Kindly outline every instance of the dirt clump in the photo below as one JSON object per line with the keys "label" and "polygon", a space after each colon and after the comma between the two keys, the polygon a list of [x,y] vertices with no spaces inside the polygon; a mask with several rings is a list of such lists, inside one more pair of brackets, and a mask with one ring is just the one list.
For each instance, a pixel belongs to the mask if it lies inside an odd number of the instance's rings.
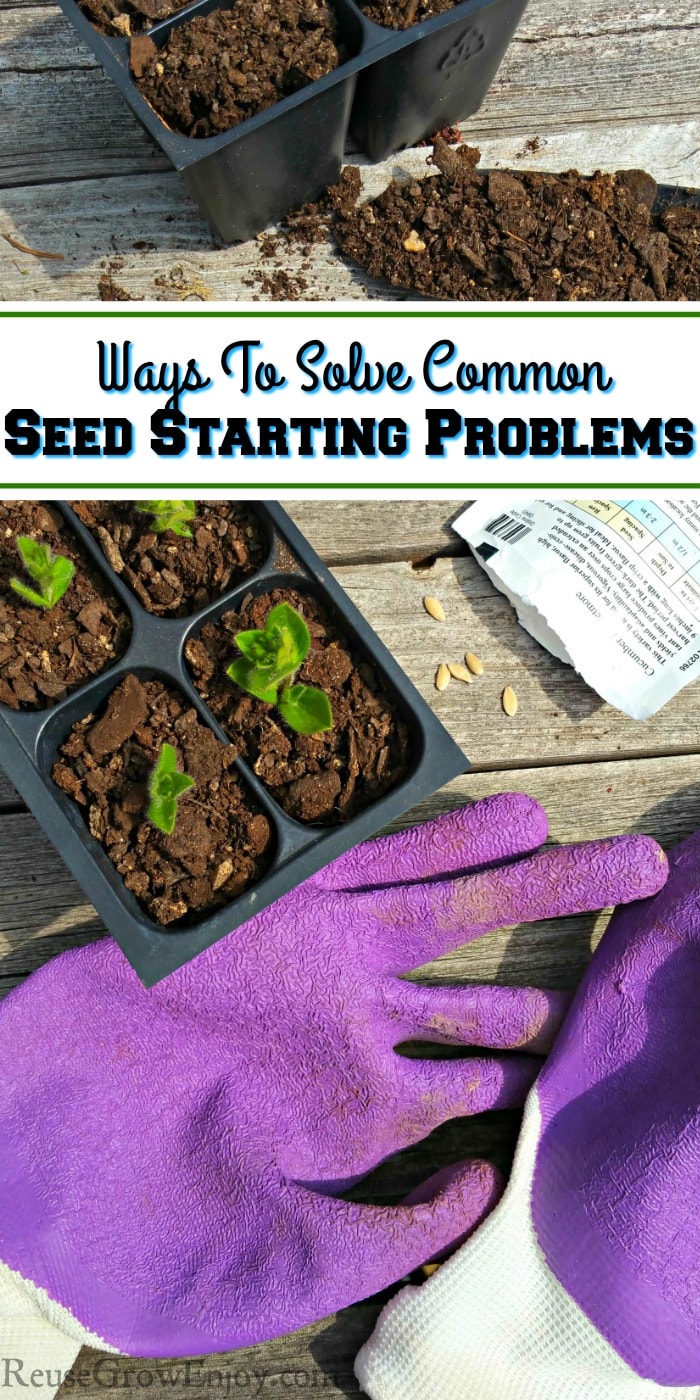
{"label": "dirt clump", "polygon": [[[49,708],[112,664],[125,651],[130,632],[130,620],[105,579],[80,546],[57,509],[37,502],[0,502],[0,702],[15,710]],[[23,601],[9,585],[13,576],[32,587],[17,549],[17,536],[27,536],[50,547],[51,553],[71,559],[76,569],[65,595],[49,610]]]}
{"label": "dirt clump", "polygon": [[174,29],[161,49],[147,36],[136,37],[131,44],[131,68],[139,90],[168,127],[196,139],[223,133],[336,69],[346,57],[339,40],[336,16],[327,0],[239,0],[231,10],[218,9],[191,19]]}
{"label": "dirt clump", "polygon": [[[102,716],[89,715],[75,724],[59,750],[59,759],[52,771],[53,781],[82,808],[91,835],[101,843],[129,889],[160,925],[191,923],[234,899],[261,877],[270,863],[272,842],[269,822],[246,792],[234,768],[235,750],[220,742],[182,695],[158,680],[144,682],[129,674],[109,697]],[[181,797],[173,833],[167,836],[147,819],[149,779],[165,742],[175,747],[179,767],[195,780],[195,786]]]}
{"label": "dirt clump", "polygon": [[433,299],[473,301],[623,301],[688,300],[700,297],[700,208],[678,202],[659,207],[657,183],[643,171],[621,171],[584,177],[574,170],[557,174],[477,169],[480,153],[467,145],[454,150],[437,138],[431,159],[439,174],[405,183],[395,181],[373,201],[350,205],[347,171],[336,195],[332,231],[342,251],[374,276]]}
{"label": "dirt clump", "polygon": [[[408,773],[410,736],[407,726],[388,696],[373,666],[355,651],[328,611],[311,596],[288,589],[277,589],[259,597],[246,599],[239,613],[227,612],[218,623],[206,623],[198,636],[187,643],[186,656],[197,688],[234,746],[285,811],[302,822],[335,823],[349,819],[394,786]],[[303,614],[311,634],[311,649],[297,676],[298,681],[323,689],[329,697],[333,713],[333,729],[308,736],[291,731],[275,708],[246,693],[226,675],[226,668],[237,655],[234,634],[245,629],[262,627],[271,608],[284,601]]]}
{"label": "dirt clump", "polygon": [[414,24],[421,23],[453,9],[458,0],[358,0],[360,7],[368,18],[380,26],[398,31],[410,29]]}
{"label": "dirt clump", "polygon": [[189,0],[79,0],[79,6],[96,29],[103,33],[114,36],[128,37],[142,33],[148,30],[155,24],[173,15],[186,4]]}
{"label": "dirt clump", "polygon": [[196,503],[196,516],[190,523],[192,538],[180,537],[170,531],[155,533],[152,528],[153,517],[138,510],[135,501],[72,501],[73,509],[101,546],[109,563],[134,592],[138,600],[147,611],[156,615],[179,617],[194,613],[255,572],[263,563],[268,550],[267,536],[254,509],[246,504],[229,501],[201,501]]}

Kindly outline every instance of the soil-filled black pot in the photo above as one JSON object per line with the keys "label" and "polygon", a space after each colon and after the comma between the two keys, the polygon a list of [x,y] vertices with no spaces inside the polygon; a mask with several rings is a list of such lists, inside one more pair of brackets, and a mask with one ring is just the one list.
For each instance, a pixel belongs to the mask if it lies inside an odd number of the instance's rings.
{"label": "soil-filled black pot", "polygon": [[[374,161],[474,112],[480,106],[528,0],[465,0],[446,13],[399,33],[370,22],[352,0],[330,0],[337,16],[339,38],[348,57],[337,69],[220,135],[196,140],[170,130],[141,94],[130,71],[128,39],[105,36],[93,26],[74,0],[60,0],[61,7],[118,87],[136,115],[183,177],[215,234],[225,242],[247,240],[297,207],[315,198],[338,179],[348,136]],[[214,9],[235,7],[235,0],[198,0],[149,30],[153,42],[160,48],[175,28]]]}

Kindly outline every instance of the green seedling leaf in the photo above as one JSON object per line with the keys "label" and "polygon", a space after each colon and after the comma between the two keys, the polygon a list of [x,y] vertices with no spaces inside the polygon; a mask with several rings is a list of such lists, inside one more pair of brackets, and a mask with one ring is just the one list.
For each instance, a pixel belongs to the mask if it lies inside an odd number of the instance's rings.
{"label": "green seedling leaf", "polygon": [[149,792],[150,802],[146,818],[167,835],[172,834],[177,819],[178,803],[181,796],[195,785],[191,777],[177,770],[177,753],[172,745],[163,743],[158,760],[149,780]]}
{"label": "green seedling leaf", "polygon": [[278,684],[296,672],[307,656],[310,646],[310,633],[302,616],[288,604],[280,604],[269,613],[263,629],[245,630],[235,636],[236,644],[246,659],[262,672],[268,673],[268,684]]}
{"label": "green seedling leaf", "polygon": [[308,735],[332,729],[333,725],[332,709],[328,696],[321,689],[300,684],[283,689],[276,704],[282,716],[290,727],[299,733]]}
{"label": "green seedling leaf", "polygon": [[49,546],[29,537],[19,536],[17,540],[18,551],[25,569],[29,576],[39,585],[37,590],[31,588],[15,577],[10,580],[10,585],[17,594],[32,605],[50,610],[64,596],[75,574],[75,566],[70,559],[60,555],[52,556]]}
{"label": "green seedling leaf", "polygon": [[299,733],[311,734],[332,728],[332,712],[330,702],[324,691],[309,686],[289,684],[308,655],[311,639],[305,619],[291,605],[283,603],[271,610],[262,629],[245,630],[236,635],[235,641],[242,654],[227,669],[228,676],[249,693],[268,704],[275,705],[286,722]]}
{"label": "green seedling leaf", "polygon": [[227,675],[246,691],[257,698],[270,704],[277,704],[278,685],[271,682],[269,672],[243,657],[233,662],[227,669]]}
{"label": "green seedling leaf", "polygon": [[293,674],[302,664],[309,652],[311,640],[309,630],[303,617],[292,606],[283,603],[272,609],[266,620],[265,633],[272,638],[277,651],[277,669],[285,675]]}
{"label": "green seedling leaf", "polygon": [[195,502],[191,500],[149,500],[135,503],[139,512],[154,516],[150,526],[154,533],[163,533],[169,530],[178,536],[192,538],[192,532],[188,523],[196,518],[196,509]]}
{"label": "green seedling leaf", "polygon": [[253,629],[241,632],[236,635],[235,640],[237,646],[245,658],[261,669],[266,667],[270,669],[274,667],[277,655],[277,649],[275,639],[265,630]]}

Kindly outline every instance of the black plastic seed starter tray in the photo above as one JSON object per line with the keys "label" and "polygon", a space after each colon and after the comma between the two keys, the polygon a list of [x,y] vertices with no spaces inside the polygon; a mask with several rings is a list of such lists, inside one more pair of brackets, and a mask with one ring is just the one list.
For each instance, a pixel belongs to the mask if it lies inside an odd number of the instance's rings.
{"label": "black plastic seed starter tray", "polygon": [[[53,707],[39,711],[14,711],[0,704],[0,763],[96,909],[146,986],[152,986],[326,865],[470,767],[468,760],[283,509],[276,503],[254,504],[269,539],[269,552],[263,567],[207,607],[185,618],[165,619],[149,614],[109,565],[100,548],[66,503],[58,508],[131,617],[132,633],[126,651],[114,664]],[[307,826],[286,815],[242,758],[235,761],[239,778],[270,821],[274,853],[271,866],[256,884],[215,913],[188,927],[165,929],[152,920],[125,885],[105,850],[89,831],[81,810],[51,779],[52,767],[73,723],[98,709],[128,672],[162,680],[183,693],[221,742],[230,742],[193,685],[184,655],[187,639],[198,634],[204,623],[238,608],[246,595],[265,593],[276,587],[291,587],[313,594],[336,614],[339,628],[375,669],[412,735],[412,765],[406,778],[354,818],[335,827]]]}
{"label": "black plastic seed starter tray", "polygon": [[[171,131],[139,92],[129,69],[129,39],[105,36],[93,26],[74,0],[60,0],[61,7],[138,117],[185,180],[215,234],[225,242],[247,240],[295,208],[315,198],[338,179],[348,138],[375,161],[477,111],[498,68],[528,0],[463,0],[446,13],[401,31],[389,30],[370,21],[352,0],[331,0],[338,20],[339,36],[350,56],[339,68],[227,132],[198,140]],[[233,8],[236,0],[196,0],[148,31],[155,45],[162,47],[172,30],[194,17],[218,8]]]}

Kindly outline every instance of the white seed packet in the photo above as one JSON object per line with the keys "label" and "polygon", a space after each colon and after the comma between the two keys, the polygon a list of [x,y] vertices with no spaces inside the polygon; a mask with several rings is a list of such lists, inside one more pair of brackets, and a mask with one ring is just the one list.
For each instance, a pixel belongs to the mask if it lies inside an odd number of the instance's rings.
{"label": "white seed packet", "polygon": [[700,500],[522,500],[493,496],[472,502],[453,524],[496,587],[509,599],[526,631],[558,658],[571,665],[608,702],[635,719],[649,718],[700,672]]}

